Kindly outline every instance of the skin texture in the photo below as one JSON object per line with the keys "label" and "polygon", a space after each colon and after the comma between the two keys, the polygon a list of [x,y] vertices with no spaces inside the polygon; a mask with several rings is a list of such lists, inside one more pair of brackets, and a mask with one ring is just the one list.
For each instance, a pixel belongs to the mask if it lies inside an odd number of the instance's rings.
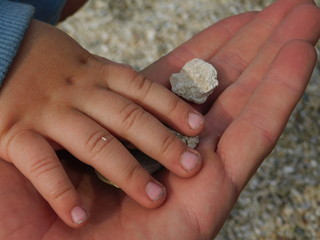
{"label": "skin texture", "polygon": [[[67,224],[74,226],[86,219],[72,219],[73,209],[86,208],[69,179],[54,151],[53,146],[58,144],[69,151],[80,160],[93,167],[121,188],[130,196],[146,208],[155,208],[165,201],[165,188],[145,171],[118,139],[125,139],[161,163],[180,177],[190,177],[201,169],[201,156],[197,151],[189,148],[172,134],[163,124],[163,122],[187,135],[198,135],[204,127],[203,117],[189,105],[161,85],[151,81],[130,68],[90,54],[64,33],[56,28],[34,20],[29,28],[21,48],[2,86],[0,100],[0,114],[1,118],[0,129],[1,140],[0,147],[0,157],[15,165],[31,182]],[[182,166],[186,161],[188,169]],[[163,101],[157,100],[163,97]]]}
{"label": "skin texture", "polygon": [[303,93],[315,64],[316,56],[313,46],[319,38],[320,30],[318,26],[320,15],[319,10],[312,1],[302,0],[279,0],[260,13],[246,13],[228,18],[208,28],[143,71],[145,76],[167,86],[167,77],[182,67],[184,63],[196,56],[212,63],[218,68],[220,84],[218,90],[207,103],[197,107],[205,116],[205,128],[201,135],[198,150],[202,154],[203,166],[200,172],[192,178],[182,178],[171,172],[165,170],[154,176],[167,187],[167,198],[165,204],[155,209],[146,209],[138,204],[120,190],[115,189],[102,183],[97,179],[92,170],[67,154],[61,156],[65,169],[87,208],[91,217],[86,225],[76,229],[69,227],[56,215],[48,204],[39,194],[28,180],[8,161],[0,161],[1,176],[0,203],[0,239],[43,239],[210,239],[218,233],[243,188],[266,156],[270,153],[279,137],[293,109]]}

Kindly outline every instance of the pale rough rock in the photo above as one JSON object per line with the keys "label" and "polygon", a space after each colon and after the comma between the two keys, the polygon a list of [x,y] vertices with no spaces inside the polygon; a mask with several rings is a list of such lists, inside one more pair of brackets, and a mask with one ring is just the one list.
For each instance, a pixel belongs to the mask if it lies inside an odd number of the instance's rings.
{"label": "pale rough rock", "polygon": [[[213,66],[207,63],[200,59],[194,59],[185,64],[180,73],[177,74],[173,74],[170,80],[173,90],[177,94],[179,94],[187,100],[193,101],[197,103],[202,103],[206,101],[207,97],[211,94],[213,90],[218,84],[216,77],[217,76],[217,72]],[[162,168],[162,165],[157,161],[135,148],[136,147],[129,143],[123,143],[126,147],[137,160],[145,170],[152,174]],[[198,136],[191,137],[183,135],[169,128],[168,129],[179,139],[191,148],[195,149],[199,141]],[[104,182],[119,188],[118,186],[106,178],[97,171],[96,172],[97,176]]]}
{"label": "pale rough rock", "polygon": [[216,69],[210,64],[200,59],[195,58],[190,61],[186,63],[179,73],[175,73],[171,75],[170,81],[172,88],[173,92],[187,100],[200,104],[206,102],[207,98],[212,92],[214,88],[218,86],[217,73]]}
{"label": "pale rough rock", "polygon": [[195,149],[197,146],[199,142],[199,140],[198,136],[191,137],[187,136],[185,136],[171,129],[169,129],[171,132],[175,134],[177,138],[178,138],[183,142],[186,144],[191,148]]}

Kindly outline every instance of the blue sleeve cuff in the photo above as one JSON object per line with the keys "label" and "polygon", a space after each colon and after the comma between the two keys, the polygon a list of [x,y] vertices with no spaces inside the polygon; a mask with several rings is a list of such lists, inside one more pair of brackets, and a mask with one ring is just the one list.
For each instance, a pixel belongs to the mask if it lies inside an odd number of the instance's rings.
{"label": "blue sleeve cuff", "polygon": [[25,33],[33,16],[34,11],[34,7],[22,3],[18,3],[4,0],[0,0],[0,85],[1,85],[10,66],[18,50]]}
{"label": "blue sleeve cuff", "polygon": [[67,0],[12,0],[10,1],[18,2],[22,2],[30,5],[35,7],[34,18],[41,21],[54,25],[58,22],[61,12]]}

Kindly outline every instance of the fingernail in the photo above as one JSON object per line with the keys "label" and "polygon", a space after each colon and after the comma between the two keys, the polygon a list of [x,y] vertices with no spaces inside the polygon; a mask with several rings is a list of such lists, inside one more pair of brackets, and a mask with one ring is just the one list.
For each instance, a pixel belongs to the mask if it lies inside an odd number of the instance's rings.
{"label": "fingernail", "polygon": [[181,155],[181,163],[183,167],[186,171],[192,171],[200,162],[200,155],[196,153],[192,152],[190,150],[185,152]]}
{"label": "fingernail", "polygon": [[146,193],[148,196],[152,201],[156,201],[158,200],[165,195],[165,188],[162,186],[154,182],[149,182],[146,186]]}
{"label": "fingernail", "polygon": [[203,117],[199,114],[195,113],[192,113],[192,112],[188,114],[188,120],[187,118],[189,126],[193,129],[197,129],[202,125],[204,120],[203,121]]}
{"label": "fingernail", "polygon": [[85,210],[82,207],[78,206],[77,206],[72,209],[71,214],[72,219],[75,224],[80,224],[84,222],[88,219],[88,215]]}

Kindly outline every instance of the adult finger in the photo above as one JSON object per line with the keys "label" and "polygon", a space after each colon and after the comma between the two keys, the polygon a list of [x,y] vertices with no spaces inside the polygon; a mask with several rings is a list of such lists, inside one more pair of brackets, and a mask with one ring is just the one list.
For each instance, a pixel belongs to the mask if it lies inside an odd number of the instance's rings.
{"label": "adult finger", "polygon": [[219,96],[221,92],[231,84],[236,81],[243,71],[247,68],[266,41],[289,12],[295,7],[300,4],[307,3],[312,3],[314,6],[314,1],[310,0],[280,0],[275,2],[256,15],[254,19],[240,30],[237,34],[214,55],[209,61],[211,63],[217,68],[219,75],[219,86],[208,100],[209,106],[217,96]]}
{"label": "adult finger", "polygon": [[61,219],[68,225],[72,227],[79,227],[83,225],[88,218],[88,214],[84,208],[76,191],[55,153],[49,144],[43,137],[32,131],[26,130],[14,135],[9,142],[8,147],[8,155],[10,159],[14,164],[31,182],[39,192],[48,202]]}
{"label": "adult finger", "polygon": [[[222,93],[206,116],[211,135],[214,135],[218,138],[228,126],[238,115],[242,110],[245,105],[259,83],[263,78],[270,64],[282,46],[286,43],[294,39],[301,39],[311,43],[309,44],[315,44],[320,35],[320,29],[318,26],[320,19],[320,11],[316,6],[308,4],[301,4],[289,13],[266,42],[252,62],[237,80],[234,84],[232,84]],[[305,19],[302,23],[301,19]]]}
{"label": "adult finger", "polygon": [[42,130],[51,138],[60,144],[72,154],[83,162],[93,167],[109,180],[119,187],[138,203],[145,207],[150,208],[156,207],[163,203],[165,199],[165,188],[159,183],[145,170],[141,166],[125,147],[109,132],[90,118],[76,110],[72,110],[62,114],[53,116],[48,118],[46,129]]}
{"label": "adult finger", "polygon": [[147,77],[165,86],[169,87],[169,79],[171,74],[175,72],[179,72],[180,70],[186,62],[194,58],[199,58],[205,60],[209,59],[229,40],[245,25],[252,20],[257,13],[255,12],[250,12],[248,13],[244,13],[234,16],[229,17],[218,22],[205,29],[186,42],[182,44],[175,49],[146,68],[141,72]]}
{"label": "adult finger", "polygon": [[281,49],[264,78],[237,119],[232,122],[219,141],[217,152],[221,157],[225,165],[226,170],[237,186],[240,191],[243,188],[248,180],[258,167],[266,156],[271,151],[284,128],[291,113],[302,95],[310,77],[316,61],[316,54],[315,50],[311,44],[307,42],[299,40],[295,40],[288,43]]}
{"label": "adult finger", "polygon": [[[240,52],[243,46],[237,49],[239,58],[233,56],[233,52],[228,50],[228,46],[234,46],[233,49],[236,48],[237,42],[241,36],[246,41],[258,41],[253,43],[257,49],[263,43],[276,25],[289,11],[297,5],[303,3],[314,3],[310,0],[279,0],[267,8],[262,12],[258,13],[252,12],[241,14],[227,18],[211,26],[198,34],[190,40],[180,46],[142,71],[143,74],[156,81],[168,87],[169,87],[169,77],[174,72],[180,71],[181,67],[189,60],[196,57],[209,61],[210,58],[216,56],[220,52],[220,59],[226,58],[222,55],[233,57],[230,62],[242,59]],[[228,84],[222,82],[232,82],[231,79],[236,79],[236,72],[240,73],[239,69],[232,71],[226,79],[221,72],[229,72],[223,70],[222,66],[219,68],[219,64],[216,65],[219,71],[220,89],[224,89]],[[205,110],[222,91],[217,89],[213,95],[208,99],[206,104],[197,109]],[[260,33],[261,40],[255,38],[255,27],[261,28]],[[254,55],[254,51],[249,49],[248,56],[244,57],[248,62]],[[232,64],[228,64],[228,59],[224,59],[222,65],[230,65],[240,67],[236,63]],[[248,38],[247,33],[253,34],[252,38]],[[234,40],[236,34],[238,39]],[[247,44],[247,48],[252,46]],[[222,49],[225,51],[223,54]],[[210,39],[210,45],[208,42]]]}

